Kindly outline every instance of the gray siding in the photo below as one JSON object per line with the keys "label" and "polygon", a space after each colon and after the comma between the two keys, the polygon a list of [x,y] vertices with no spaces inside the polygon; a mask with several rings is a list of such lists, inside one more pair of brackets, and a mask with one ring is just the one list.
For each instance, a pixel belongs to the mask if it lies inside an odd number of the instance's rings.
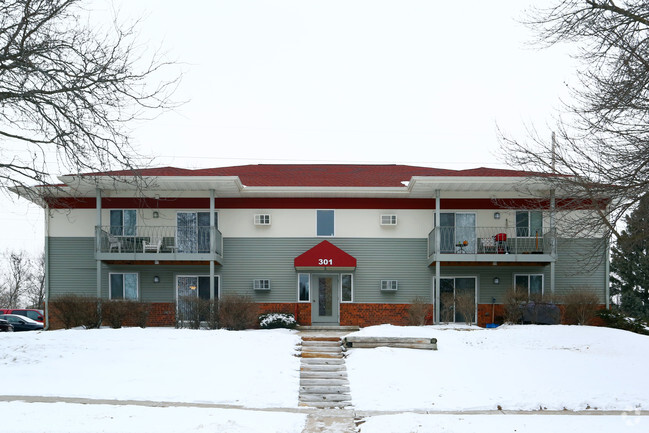
{"label": "gray siding", "polygon": [[[397,239],[329,238],[330,242],[357,258],[357,267],[353,274],[355,303],[406,303],[417,297],[431,298],[435,266],[427,266],[427,239]],[[224,265],[215,267],[215,273],[221,277],[221,294],[237,293],[251,295],[257,302],[295,302],[297,298],[297,273],[293,264],[294,258],[321,242],[323,238],[224,238]],[[96,264],[93,238],[60,238],[48,238],[50,290],[53,297],[67,293],[91,296],[96,295]],[[606,280],[604,260],[593,260],[593,256],[604,253],[596,247],[598,240],[561,240],[558,244],[559,259],[556,266],[556,289],[558,294],[579,287],[597,288],[604,303]],[[152,302],[170,302],[175,300],[175,280],[177,275],[209,275],[209,266],[129,265],[110,265],[102,264],[102,297],[108,297],[108,276],[110,272],[135,272],[139,273],[140,299]],[[479,303],[491,303],[493,296],[499,304],[504,293],[512,285],[515,274],[545,274],[545,290],[550,289],[550,266],[469,266],[441,267],[442,276],[477,276]],[[395,293],[380,291],[381,279],[397,279],[400,289]],[[271,291],[253,291],[252,281],[259,278],[271,279]],[[495,285],[492,279],[497,276],[501,284]],[[153,283],[154,276],[160,277],[160,283]]]}

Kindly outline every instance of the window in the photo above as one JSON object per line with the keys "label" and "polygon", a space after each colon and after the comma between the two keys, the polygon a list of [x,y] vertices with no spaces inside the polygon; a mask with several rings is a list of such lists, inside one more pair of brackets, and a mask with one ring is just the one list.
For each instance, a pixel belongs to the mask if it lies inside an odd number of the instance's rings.
{"label": "window", "polygon": [[110,234],[118,236],[136,236],[136,231],[137,219],[135,210],[110,210]]}
{"label": "window", "polygon": [[271,219],[269,214],[255,214],[254,217],[254,224],[257,225],[270,225],[271,223]]}
{"label": "window", "polygon": [[380,220],[380,224],[383,225],[397,225],[397,215],[391,214],[384,214],[386,215],[381,215]]}
{"label": "window", "polygon": [[310,274],[298,274],[298,301],[306,302],[310,300]]}
{"label": "window", "polygon": [[334,236],[334,210],[317,210],[317,236],[327,236],[331,237]]}
{"label": "window", "polygon": [[352,274],[341,274],[341,302],[353,302],[353,293]]}
{"label": "window", "polygon": [[256,279],[254,280],[253,281],[253,286],[254,290],[270,290],[270,280],[268,279]]}
{"label": "window", "polygon": [[543,224],[542,211],[516,211],[516,237],[533,237],[542,235]]}
{"label": "window", "polygon": [[526,290],[529,296],[536,295],[542,295],[544,290],[543,289],[543,274],[535,274],[523,275],[519,274],[514,277],[516,288]]}
{"label": "window", "polygon": [[109,278],[109,295],[110,299],[119,299],[134,300],[138,299],[138,273],[110,273]]}
{"label": "window", "polygon": [[384,291],[396,291],[398,288],[398,281],[396,280],[381,280],[381,290]]}

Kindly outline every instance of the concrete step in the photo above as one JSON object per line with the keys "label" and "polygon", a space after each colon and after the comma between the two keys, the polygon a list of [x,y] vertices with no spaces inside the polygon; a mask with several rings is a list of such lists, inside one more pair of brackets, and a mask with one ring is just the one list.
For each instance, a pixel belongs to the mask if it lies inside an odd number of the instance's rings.
{"label": "concrete step", "polygon": [[322,331],[348,332],[358,331],[360,328],[357,326],[350,326],[328,325],[313,325],[309,326],[298,326],[296,330],[303,331],[313,332]]}
{"label": "concrete step", "polygon": [[302,341],[339,341],[343,340],[339,337],[335,336],[321,336],[314,335],[310,336],[302,336]]}
{"label": "concrete step", "polygon": [[350,386],[300,386],[300,395],[307,394],[350,394]]}
{"label": "concrete step", "polygon": [[300,394],[299,400],[303,402],[330,402],[351,401],[351,395],[327,394]]}

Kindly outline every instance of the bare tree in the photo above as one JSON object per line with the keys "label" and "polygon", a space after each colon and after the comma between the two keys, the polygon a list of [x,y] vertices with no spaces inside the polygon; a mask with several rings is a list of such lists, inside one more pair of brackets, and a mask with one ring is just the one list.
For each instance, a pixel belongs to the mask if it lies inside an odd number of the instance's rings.
{"label": "bare tree", "polygon": [[[502,136],[504,156],[510,165],[541,173],[544,181],[563,195],[575,201],[570,208],[590,207],[594,212],[584,216],[570,226],[577,232],[598,232],[620,237],[616,226],[623,216],[636,207],[640,198],[649,188],[649,13],[649,2],[638,0],[616,2],[609,0],[558,0],[552,8],[533,10],[528,24],[538,32],[538,41],[543,47],[561,43],[570,43],[577,48],[576,56],[581,62],[578,83],[571,87],[571,99],[565,103],[556,126],[556,146],[550,138],[531,133],[527,140]],[[550,177],[546,174],[562,174]]]}
{"label": "bare tree", "polygon": [[73,173],[107,171],[114,168],[129,169],[135,168],[137,155],[130,144],[126,126],[128,122],[154,114],[173,106],[169,98],[179,80],[180,74],[166,80],[163,76],[170,63],[163,61],[157,53],[148,60],[144,58],[144,47],[136,43],[136,25],[122,26],[115,20],[109,29],[94,29],[84,21],[87,17],[80,0],[8,0],[0,2],[0,165],[0,187],[21,187],[35,182],[41,184],[49,183],[47,158],[54,154],[61,169]]}
{"label": "bare tree", "polygon": [[25,295],[28,308],[34,308],[41,309],[43,306],[45,295],[45,254],[41,253],[37,258],[31,261],[31,269],[29,275],[29,281],[26,282]]}
{"label": "bare tree", "polygon": [[0,301],[5,308],[16,308],[20,307],[25,290],[27,284],[31,278],[31,260],[25,251],[12,251],[5,254],[7,261],[7,268],[2,276],[0,288]]}

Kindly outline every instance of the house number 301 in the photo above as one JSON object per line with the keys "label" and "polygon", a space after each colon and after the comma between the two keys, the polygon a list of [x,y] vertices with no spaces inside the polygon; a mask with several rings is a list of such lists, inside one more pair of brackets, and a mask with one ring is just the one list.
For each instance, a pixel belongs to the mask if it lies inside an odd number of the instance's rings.
{"label": "house number 301", "polygon": [[333,260],[331,259],[326,259],[320,258],[322,259],[318,259],[318,261],[319,265],[333,265]]}

